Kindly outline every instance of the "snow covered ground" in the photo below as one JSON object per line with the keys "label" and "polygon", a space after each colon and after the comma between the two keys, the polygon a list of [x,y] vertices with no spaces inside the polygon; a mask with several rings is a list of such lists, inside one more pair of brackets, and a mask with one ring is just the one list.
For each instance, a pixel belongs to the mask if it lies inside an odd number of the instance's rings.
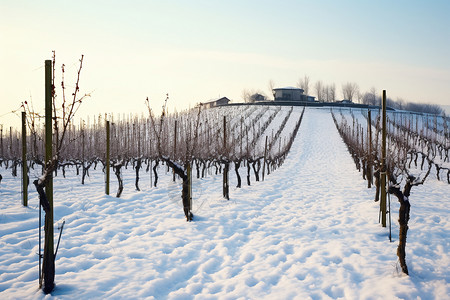
{"label": "snow covered ground", "polygon": [[[20,203],[20,179],[11,177],[11,171],[0,168],[3,180],[0,184],[0,299],[250,299],[450,299],[450,243],[449,204],[450,186],[430,176],[425,185],[413,188],[410,200],[412,205],[406,253],[410,276],[403,275],[399,269],[396,253],[398,238],[398,203],[392,198],[392,243],[388,238],[389,231],[378,223],[378,204],[373,202],[374,190],[367,188],[338,134],[327,109],[307,109],[296,140],[283,166],[260,182],[252,181],[252,185],[230,190],[230,201],[224,200],[221,195],[222,177],[210,174],[207,178],[193,180],[194,222],[186,223],[181,204],[180,182],[172,183],[164,165],[159,170],[161,176],[158,188],[149,188],[149,174],[142,173],[141,192],[134,191],[134,170],[125,170],[125,188],[121,198],[104,195],[102,170],[92,171],[84,186],[73,170],[67,172],[67,178],[55,177],[55,231],[64,218],[66,223],[56,261],[56,287],[51,296],[45,296],[38,288],[38,194],[30,187],[30,207],[22,207]],[[234,172],[230,172],[231,185],[236,183]]]}

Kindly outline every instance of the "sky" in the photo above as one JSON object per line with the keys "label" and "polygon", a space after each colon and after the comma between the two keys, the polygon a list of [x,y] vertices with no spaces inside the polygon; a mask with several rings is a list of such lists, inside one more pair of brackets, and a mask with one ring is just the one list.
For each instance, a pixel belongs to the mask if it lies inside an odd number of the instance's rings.
{"label": "sky", "polygon": [[273,81],[276,87],[295,86],[301,77],[310,76],[311,88],[319,79],[325,84],[335,84],[338,98],[342,98],[341,86],[347,82],[356,82],[363,93],[374,87],[380,94],[384,89],[392,99],[402,98],[406,101],[450,105],[450,0],[421,1],[270,1],[266,0],[192,1],[98,1],[60,1],[0,0],[0,123],[5,127],[20,125],[20,117],[10,112],[19,109],[23,101],[32,101],[36,111],[42,111],[44,100],[44,61],[52,58],[52,50],[56,51],[56,82],[61,82],[60,65],[66,65],[65,86],[74,88],[79,58],[84,55],[80,84],[80,94],[88,93],[92,96],[84,102],[77,116],[83,118],[105,113],[124,114],[148,114],[144,99],[149,98],[152,108],[158,111],[169,93],[168,109],[180,111],[205,101],[225,96],[235,102],[242,102],[242,90],[260,90],[270,96],[269,81]]}

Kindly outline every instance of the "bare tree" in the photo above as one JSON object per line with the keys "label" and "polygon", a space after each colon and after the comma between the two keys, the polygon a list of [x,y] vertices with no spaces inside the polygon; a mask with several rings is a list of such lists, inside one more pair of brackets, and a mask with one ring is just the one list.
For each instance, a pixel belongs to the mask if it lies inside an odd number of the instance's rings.
{"label": "bare tree", "polygon": [[274,93],[275,83],[273,79],[270,79],[268,83],[269,94],[274,96],[275,99]]}
{"label": "bare tree", "polygon": [[324,87],[322,81],[318,80],[320,81],[317,81],[314,87],[315,87],[316,94],[318,99],[320,102],[324,100],[324,93],[323,89]]}
{"label": "bare tree", "polygon": [[322,91],[322,95],[324,96],[322,96],[325,102],[329,102],[329,90],[327,85],[324,85]]}
{"label": "bare tree", "polygon": [[324,85],[323,90],[323,97],[326,102],[334,102],[335,100],[335,85],[333,84],[329,85]]}
{"label": "bare tree", "polygon": [[400,110],[401,109],[405,109],[406,107],[406,101],[402,98],[397,98],[396,102]]}
{"label": "bare tree", "polygon": [[302,78],[300,78],[297,84],[297,88],[298,87],[304,90],[304,94],[309,95],[309,87],[310,81],[309,76],[306,75]]}
{"label": "bare tree", "polygon": [[244,89],[243,91],[242,89],[242,93],[241,96],[244,101],[244,102],[248,103],[251,102],[250,96],[251,98],[252,92],[250,90],[246,89]]}
{"label": "bare tree", "polygon": [[336,88],[334,83],[333,83],[328,86],[328,91],[330,100],[328,101],[335,102],[336,100]]}
{"label": "bare tree", "polygon": [[342,85],[342,90],[343,98],[346,100],[354,101],[352,100],[356,97],[359,90],[359,86],[355,83],[349,82],[346,83]]}
{"label": "bare tree", "polygon": [[370,105],[377,105],[376,93],[376,89],[373,87],[369,90],[371,91],[365,92],[362,96],[361,101],[363,104]]}
{"label": "bare tree", "polygon": [[377,91],[375,87],[370,88],[371,100],[370,104],[372,105],[376,105],[380,104],[381,106],[381,100],[380,103],[378,103],[377,98],[377,94],[376,90]]}
{"label": "bare tree", "polygon": [[359,90],[358,88],[358,91],[356,93],[356,98],[358,103],[361,103],[362,101],[363,95]]}
{"label": "bare tree", "polygon": [[362,97],[362,104],[370,105],[368,104],[370,104],[370,100],[371,98],[370,92],[365,92]]}

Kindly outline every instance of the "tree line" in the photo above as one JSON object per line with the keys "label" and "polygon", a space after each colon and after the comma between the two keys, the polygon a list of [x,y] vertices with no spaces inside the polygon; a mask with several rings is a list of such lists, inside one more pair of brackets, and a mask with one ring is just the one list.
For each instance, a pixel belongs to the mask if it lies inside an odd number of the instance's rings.
{"label": "tree line", "polygon": [[[335,83],[326,83],[321,80],[319,80],[313,83],[308,75],[304,75],[297,82],[296,86],[304,90],[304,94],[309,95],[315,95],[318,102],[335,102],[340,101],[339,99],[367,105],[377,106],[381,106],[381,96],[374,87],[364,93],[356,82],[346,82],[341,85],[341,89],[339,94]],[[445,112],[441,106],[434,104],[409,102],[401,98],[394,99],[387,97],[387,106],[397,110],[403,110],[415,112],[440,115],[444,115]],[[244,89],[242,92],[242,99],[246,102],[266,101],[272,99],[273,90],[275,87],[275,82],[271,79],[268,83],[268,95],[260,89]]]}

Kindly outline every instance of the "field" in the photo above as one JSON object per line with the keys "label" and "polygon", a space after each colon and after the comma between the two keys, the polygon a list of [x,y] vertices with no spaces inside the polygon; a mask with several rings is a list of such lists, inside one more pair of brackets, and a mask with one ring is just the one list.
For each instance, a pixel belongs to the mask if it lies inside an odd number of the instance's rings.
{"label": "field", "polygon": [[[174,183],[172,170],[162,163],[157,166],[158,184],[154,186],[154,173],[143,167],[140,174],[139,192],[135,187],[136,173],[132,162],[147,155],[150,163],[157,146],[132,148],[128,150],[129,165],[120,167],[124,188],[120,198],[105,194],[105,177],[101,163],[91,167],[83,185],[74,165],[66,167],[64,179],[60,170],[54,180],[55,237],[64,219],[65,225],[56,259],[56,288],[49,297],[38,289],[39,211],[38,196],[33,186],[29,186],[30,198],[28,208],[21,205],[21,180],[2,164],[0,190],[0,299],[11,299],[244,299],[449,299],[450,291],[450,185],[446,179],[447,160],[436,155],[434,162],[444,169],[437,173],[434,164],[424,184],[413,188],[410,195],[411,211],[406,251],[409,276],[402,273],[397,258],[399,203],[393,195],[390,199],[393,242],[389,242],[389,229],[379,225],[379,203],[374,201],[375,187],[368,188],[367,183],[355,167],[355,161],[337,130],[329,109],[306,108],[302,117],[302,107],[255,109],[234,107],[231,111],[214,108],[208,122],[222,124],[223,115],[227,116],[230,135],[227,149],[232,155],[217,152],[213,146],[221,141],[220,133],[209,135],[206,129],[200,130],[201,154],[216,158],[216,164],[210,163],[203,177],[197,178],[193,166],[192,199],[193,222],[186,222],[181,197],[182,180],[178,177]],[[229,171],[229,201],[223,198],[223,161],[233,163],[239,158],[244,161],[238,168],[243,187],[237,188],[237,172]],[[248,172],[247,163],[263,160],[262,155],[274,163],[266,163],[266,178],[256,181],[255,171]],[[333,113],[351,123],[352,115],[364,125],[364,112],[343,110]],[[102,151],[94,143],[90,149],[87,145],[83,164]],[[112,160],[125,159],[117,143],[112,145]],[[410,171],[419,177],[425,175],[427,168],[421,169],[420,163]],[[40,166],[30,170],[30,181],[42,175]],[[137,132],[131,136],[147,145],[149,136],[138,137]],[[115,137],[124,145],[133,144],[133,138],[127,143],[117,131]],[[265,156],[265,136],[269,136],[269,154]],[[169,142],[166,151],[178,159]],[[436,137],[444,125],[436,121]],[[111,191],[118,189],[118,183],[112,180]],[[92,137],[97,132],[93,129],[85,135]],[[295,135],[291,145],[287,142],[294,131]],[[417,126],[425,129],[422,119]],[[250,187],[245,178],[250,175]],[[255,118],[262,120],[251,125]],[[245,121],[235,116],[246,116]],[[172,140],[169,129],[166,136]],[[276,163],[282,155],[282,164]],[[364,136],[367,128],[361,127]]]}

